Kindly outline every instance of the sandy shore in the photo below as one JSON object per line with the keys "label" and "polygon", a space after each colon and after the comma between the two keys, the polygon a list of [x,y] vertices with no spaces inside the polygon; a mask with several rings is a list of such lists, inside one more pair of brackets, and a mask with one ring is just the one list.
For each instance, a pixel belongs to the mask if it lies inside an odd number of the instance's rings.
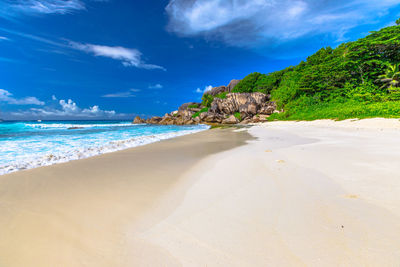
{"label": "sandy shore", "polygon": [[[230,130],[215,129],[163,141],[144,146],[80,160],[0,176],[0,267],[19,266],[53,266],[133,266],[143,255],[142,248],[146,246],[138,241],[132,244],[128,235],[145,213],[151,210],[158,210],[146,222],[145,226],[149,226],[168,215],[178,204],[184,195],[183,191],[178,192],[166,204],[159,200],[176,185],[184,173],[206,156],[245,144],[245,140],[252,139],[247,132],[235,133]],[[164,255],[163,251],[155,249],[153,255]]]}
{"label": "sandy shore", "polygon": [[273,122],[237,131],[217,129],[164,141],[159,143],[82,160],[0,176],[0,266],[400,266],[400,141],[400,120],[371,119],[359,121]]}

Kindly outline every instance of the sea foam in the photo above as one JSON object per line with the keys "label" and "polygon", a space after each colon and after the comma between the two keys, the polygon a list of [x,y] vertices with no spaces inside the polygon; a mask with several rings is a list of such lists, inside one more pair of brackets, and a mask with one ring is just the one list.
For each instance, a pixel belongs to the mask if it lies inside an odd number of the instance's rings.
{"label": "sea foam", "polygon": [[[194,133],[208,129],[209,127],[204,125],[194,126],[149,126],[135,125],[128,123],[93,124],[85,123],[63,123],[39,124],[27,123],[26,126],[34,129],[33,132],[29,130],[18,134],[12,137],[0,138],[0,175],[6,174],[12,172],[23,170],[81,159],[143,145],[180,136]],[[72,128],[77,128],[77,130],[67,130]]]}

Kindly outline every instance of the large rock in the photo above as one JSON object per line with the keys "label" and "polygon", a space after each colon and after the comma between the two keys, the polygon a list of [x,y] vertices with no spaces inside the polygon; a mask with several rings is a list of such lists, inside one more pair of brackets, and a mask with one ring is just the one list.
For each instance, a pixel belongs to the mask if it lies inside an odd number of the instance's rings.
{"label": "large rock", "polygon": [[261,108],[259,112],[259,114],[268,115],[269,115],[273,114],[277,107],[276,106],[275,102],[267,102],[269,103],[265,103]]}
{"label": "large rock", "polygon": [[232,92],[232,91],[236,85],[241,81],[239,80],[234,79],[233,81],[232,79],[227,87],[228,92]]}
{"label": "large rock", "polygon": [[248,124],[252,122],[252,118],[247,118],[243,120],[238,124]]}
{"label": "large rock", "polygon": [[217,98],[214,99],[211,105],[210,112],[214,113],[225,114],[234,114],[235,112],[239,112],[245,117],[257,114],[261,107],[265,105],[265,104],[268,99],[266,95],[262,93],[256,92],[254,93],[229,93],[225,99],[221,99]]}
{"label": "large rock", "polygon": [[213,96],[217,95],[221,93],[229,91],[227,90],[229,89],[225,86],[218,86],[220,87],[215,87],[210,90],[211,91],[206,91],[205,94],[209,94]]}
{"label": "large rock", "polygon": [[164,116],[161,121],[160,120],[158,124],[165,125],[170,125],[174,124],[174,118],[171,116]]}
{"label": "large rock", "polygon": [[253,117],[251,121],[254,123],[265,122],[269,121],[268,120],[269,115],[257,115]]}
{"label": "large rock", "polygon": [[209,94],[213,96],[215,96],[221,93],[226,92],[232,92],[232,91],[236,85],[241,81],[239,80],[233,79],[235,80],[231,80],[228,86],[221,86],[215,87],[210,90],[206,92],[205,93],[205,94]]}
{"label": "large rock", "polygon": [[190,110],[186,109],[188,110],[183,110],[179,111],[178,115],[184,117],[192,117],[192,116],[195,112],[191,110]]}
{"label": "large rock", "polygon": [[147,120],[148,123],[153,124],[158,124],[162,119],[161,117],[155,116]]}
{"label": "large rock", "polygon": [[197,123],[192,119],[189,119],[185,121],[184,120],[184,125],[192,125]]}
{"label": "large rock", "polygon": [[133,124],[140,124],[145,123],[145,120],[140,118],[139,116],[136,116],[133,122]]}
{"label": "large rock", "polygon": [[204,112],[199,115],[201,121],[207,123],[221,123],[223,119],[224,121],[224,116],[220,114],[216,113],[208,112]]}
{"label": "large rock", "polygon": [[187,102],[189,103],[185,103],[180,106],[178,110],[178,111],[182,111],[190,109],[189,108],[189,106],[195,105],[200,106],[201,104],[202,103],[192,102]]}
{"label": "large rock", "polygon": [[228,118],[223,120],[222,123],[225,124],[235,124],[239,123],[239,121],[234,115],[230,115]]}

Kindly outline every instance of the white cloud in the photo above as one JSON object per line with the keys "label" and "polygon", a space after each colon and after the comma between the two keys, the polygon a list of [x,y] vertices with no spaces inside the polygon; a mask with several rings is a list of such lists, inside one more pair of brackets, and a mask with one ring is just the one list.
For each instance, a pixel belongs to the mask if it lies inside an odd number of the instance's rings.
{"label": "white cloud", "polygon": [[0,41],[9,41],[10,39],[4,36],[0,36]]}
{"label": "white cloud", "polygon": [[0,102],[4,102],[8,104],[15,105],[42,105],[46,104],[42,101],[41,101],[35,97],[31,97],[31,96],[23,98],[17,98],[13,97],[13,94],[6,90],[2,89],[0,89]]}
{"label": "white cloud", "polygon": [[15,112],[10,112],[9,115],[16,117],[43,118],[43,119],[48,118],[111,118],[124,116],[126,114],[118,114],[113,110],[103,110],[97,105],[92,106],[88,108],[80,108],[73,100],[69,99],[67,100],[58,100],[59,108],[48,107],[40,108],[32,108],[28,110]]}
{"label": "white cloud", "polygon": [[135,49],[126,48],[119,46],[109,46],[89,44],[84,44],[70,41],[70,47],[93,55],[98,56],[106,57],[121,61],[123,65],[128,67],[131,66],[144,69],[155,69],[166,70],[164,67],[152,64],[145,63],[142,59],[142,54],[139,50]]}
{"label": "white cloud", "polygon": [[80,0],[16,0],[15,3],[11,4],[10,7],[18,11],[31,14],[66,14],[71,13],[78,10],[85,10],[85,4]]}
{"label": "white cloud", "polygon": [[221,39],[230,45],[241,46],[248,46],[276,41],[285,41],[308,35],[323,33],[333,33],[346,31],[360,24],[370,23],[383,14],[387,9],[400,4],[399,0],[328,0],[324,1],[306,0],[225,0],[171,0],[166,8],[169,19],[168,29],[180,35],[189,36],[202,36]]}
{"label": "white cloud", "polygon": [[202,94],[206,92],[211,90],[213,87],[214,86],[208,85],[207,87],[206,85],[204,89],[197,88],[195,91],[196,93],[200,93]]}
{"label": "white cloud", "polygon": [[76,103],[69,99],[68,101],[62,100],[59,101],[59,103],[61,106],[63,111],[67,113],[75,113],[80,110],[79,109],[76,104]]}
{"label": "white cloud", "polygon": [[156,84],[154,85],[149,85],[149,87],[147,88],[152,89],[160,89],[164,87],[160,84]]}
{"label": "white cloud", "polygon": [[55,101],[57,100],[57,97],[54,95],[52,95],[52,100]]}

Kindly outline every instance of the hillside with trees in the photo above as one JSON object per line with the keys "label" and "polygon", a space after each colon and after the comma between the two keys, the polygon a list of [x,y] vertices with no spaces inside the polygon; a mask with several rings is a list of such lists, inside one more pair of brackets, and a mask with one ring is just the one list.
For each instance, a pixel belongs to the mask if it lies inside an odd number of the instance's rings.
{"label": "hillside with trees", "polygon": [[[247,76],[234,88],[233,92],[261,92],[271,96],[272,100],[276,102],[278,109],[285,111],[272,115],[270,119],[308,120],[330,118],[338,119],[374,117],[400,117],[400,73],[399,69],[400,57],[400,26],[391,26],[371,33],[366,37],[353,42],[343,43],[334,49],[330,47],[323,48],[296,66],[292,66],[285,69],[267,74],[252,73]],[[208,103],[211,99],[205,99]],[[396,24],[400,24],[399,19]]]}

